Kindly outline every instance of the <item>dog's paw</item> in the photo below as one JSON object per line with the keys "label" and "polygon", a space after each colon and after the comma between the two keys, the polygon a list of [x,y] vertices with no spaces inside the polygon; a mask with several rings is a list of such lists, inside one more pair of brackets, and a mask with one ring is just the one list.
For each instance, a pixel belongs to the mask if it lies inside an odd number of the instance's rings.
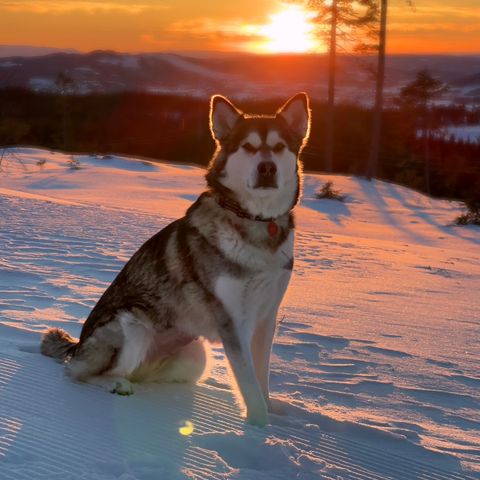
{"label": "dog's paw", "polygon": [[247,416],[247,422],[252,425],[260,427],[264,427],[266,426],[268,422],[268,418],[267,409],[262,408],[255,411],[249,410],[248,409]]}
{"label": "dog's paw", "polygon": [[270,398],[267,403],[268,408],[268,412],[279,416],[287,416],[288,414],[288,410],[289,404],[286,402],[279,400]]}
{"label": "dog's paw", "polygon": [[125,379],[121,379],[123,380],[118,380],[114,382],[110,391],[110,393],[114,393],[123,396],[128,396],[133,394],[134,393],[133,386],[130,381],[129,381]]}

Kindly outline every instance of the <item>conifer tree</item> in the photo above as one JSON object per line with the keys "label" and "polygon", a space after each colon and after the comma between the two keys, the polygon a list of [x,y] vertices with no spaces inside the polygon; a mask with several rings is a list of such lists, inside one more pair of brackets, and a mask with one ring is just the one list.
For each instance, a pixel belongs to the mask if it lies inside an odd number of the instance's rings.
{"label": "conifer tree", "polygon": [[318,13],[316,19],[318,24],[325,27],[319,31],[325,35],[328,48],[328,91],[326,123],[325,160],[325,170],[331,173],[334,169],[335,106],[336,89],[337,57],[339,53],[346,53],[356,51],[368,51],[370,47],[368,41],[372,26],[376,21],[378,14],[376,0],[308,0],[308,7]]}
{"label": "conifer tree", "polygon": [[427,193],[431,194],[430,177],[430,140],[432,135],[432,131],[436,128],[432,116],[432,108],[434,100],[438,99],[448,90],[448,86],[439,80],[434,78],[427,69],[418,71],[415,79],[402,88],[398,99],[398,103],[402,109],[413,111],[415,115],[420,121],[419,127],[423,143],[425,167],[425,188]]}
{"label": "conifer tree", "polygon": [[62,126],[63,148],[65,150],[67,150],[68,140],[67,122],[68,112],[68,96],[75,92],[75,83],[72,77],[70,77],[66,72],[60,72],[57,76],[55,82],[56,92],[60,98],[62,110]]}

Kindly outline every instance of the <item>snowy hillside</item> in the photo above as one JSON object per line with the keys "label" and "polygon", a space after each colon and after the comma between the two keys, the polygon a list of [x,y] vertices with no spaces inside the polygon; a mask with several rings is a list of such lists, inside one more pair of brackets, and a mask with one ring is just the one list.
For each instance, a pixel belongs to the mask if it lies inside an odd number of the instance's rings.
{"label": "snowy hillside", "polygon": [[[76,93],[110,93],[126,91],[141,91],[208,98],[218,92],[237,98],[246,97],[266,98],[292,95],[302,90],[323,101],[327,91],[328,56],[324,55],[300,54],[288,55],[255,55],[243,53],[210,52],[203,54],[185,51],[181,54],[166,53],[148,53],[130,54],[100,50],[87,53],[69,52],[59,52],[37,56],[40,51],[34,52],[30,57],[18,50],[3,46],[3,52],[11,52],[13,56],[4,56],[0,44],[0,87],[21,87],[40,92],[57,92],[57,87],[55,83],[59,73],[63,72],[73,79]],[[480,55],[389,55],[386,68],[386,99],[397,96],[400,88],[413,79],[419,70],[427,68],[433,76],[450,85],[450,90],[441,99],[447,103],[473,105],[479,104],[480,70]],[[343,102],[369,105],[372,101],[373,88],[370,70],[373,66],[371,56],[362,56],[339,55],[337,59],[337,96]]]}
{"label": "snowy hillside", "polygon": [[[212,373],[198,386],[140,385],[132,397],[117,397],[94,387],[70,382],[61,365],[39,354],[40,333],[49,326],[61,326],[76,336],[93,305],[127,259],[148,237],[182,214],[203,188],[203,169],[193,166],[152,163],[126,158],[75,157],[36,149],[17,148],[2,158],[0,181],[0,479],[176,480],[181,479],[305,479],[480,479],[480,313],[477,300],[480,289],[480,227],[454,227],[451,222],[461,211],[459,203],[434,200],[405,188],[378,181],[368,182],[354,177],[306,175],[303,201],[297,210],[298,228],[294,275],[283,306],[273,352],[271,390],[283,415],[270,415],[270,424],[264,430],[246,425],[231,392],[223,350],[214,345]],[[314,192],[328,179],[348,197],[344,203],[315,199]]]}

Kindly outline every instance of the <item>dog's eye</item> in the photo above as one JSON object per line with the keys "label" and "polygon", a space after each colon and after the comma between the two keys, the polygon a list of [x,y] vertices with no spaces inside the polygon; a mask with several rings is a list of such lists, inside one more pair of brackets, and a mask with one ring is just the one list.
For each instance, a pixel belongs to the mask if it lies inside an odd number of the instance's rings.
{"label": "dog's eye", "polygon": [[251,144],[247,142],[248,143],[243,144],[242,147],[245,151],[252,154],[256,153],[258,149],[256,148]]}
{"label": "dog's eye", "polygon": [[284,150],[285,146],[285,144],[278,142],[272,149],[274,153],[280,153]]}

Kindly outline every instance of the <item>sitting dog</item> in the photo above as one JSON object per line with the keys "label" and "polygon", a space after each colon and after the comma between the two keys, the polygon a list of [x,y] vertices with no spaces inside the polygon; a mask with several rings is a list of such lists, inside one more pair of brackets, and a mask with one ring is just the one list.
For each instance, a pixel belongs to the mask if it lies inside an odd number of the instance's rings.
{"label": "sitting dog", "polygon": [[77,340],[62,329],[49,329],[42,338],[41,350],[43,354],[65,361],[68,374],[75,380],[102,385],[119,394],[134,393],[130,382],[141,381],[171,382],[195,381],[202,375],[206,357],[203,341],[221,341],[247,409],[247,420],[254,425],[266,425],[269,406],[269,365],[277,313],[291,275],[294,251],[294,208],[298,201],[301,189],[302,169],[299,156],[308,138],[310,126],[309,98],[303,92],[290,99],[272,116],[246,115],[223,96],[212,96],[210,108],[210,128],[217,146],[206,175],[208,189],[190,206],[184,217],[170,224],[143,244],[123,268],[90,313]]}

